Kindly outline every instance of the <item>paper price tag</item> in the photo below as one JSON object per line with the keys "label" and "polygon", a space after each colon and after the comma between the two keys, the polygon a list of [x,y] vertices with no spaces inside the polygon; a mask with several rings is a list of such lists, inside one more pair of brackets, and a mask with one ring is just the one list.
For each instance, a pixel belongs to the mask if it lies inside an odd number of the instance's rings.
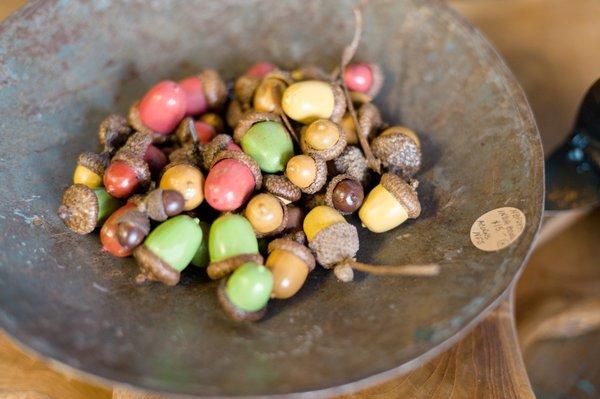
{"label": "paper price tag", "polygon": [[488,212],[478,218],[473,224],[470,231],[470,239],[474,246],[483,251],[498,251],[512,244],[524,231],[526,220],[524,213],[519,209],[511,207],[501,207]]}

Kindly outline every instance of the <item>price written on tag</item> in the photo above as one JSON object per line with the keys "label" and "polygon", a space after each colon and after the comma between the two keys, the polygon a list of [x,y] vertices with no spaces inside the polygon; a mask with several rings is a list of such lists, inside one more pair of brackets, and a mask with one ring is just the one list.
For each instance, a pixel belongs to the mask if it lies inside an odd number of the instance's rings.
{"label": "price written on tag", "polygon": [[519,209],[511,207],[501,207],[488,212],[478,218],[473,224],[470,231],[470,239],[474,246],[483,251],[497,251],[507,247],[515,241],[524,231],[526,220],[524,213]]}

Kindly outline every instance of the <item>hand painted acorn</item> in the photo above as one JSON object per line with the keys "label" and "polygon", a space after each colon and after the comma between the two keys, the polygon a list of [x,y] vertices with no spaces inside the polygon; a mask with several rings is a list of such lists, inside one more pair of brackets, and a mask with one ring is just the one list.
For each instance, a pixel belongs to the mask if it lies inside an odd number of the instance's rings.
{"label": "hand painted acorn", "polygon": [[380,159],[383,166],[392,172],[403,176],[409,178],[416,174],[420,168],[421,164],[421,153],[420,142],[416,134],[411,130],[402,126],[394,126],[385,130],[373,140],[371,144],[374,155]]}
{"label": "hand painted acorn", "polygon": [[105,152],[99,154],[91,152],[84,152],[79,155],[77,159],[77,165],[73,174],[73,183],[86,185],[90,188],[94,188],[101,187],[103,183],[103,176],[109,161],[109,154]]}
{"label": "hand painted acorn", "polygon": [[337,124],[327,119],[318,119],[310,124],[303,130],[300,141],[300,145],[304,154],[314,154],[318,155],[327,161],[334,159],[340,155],[346,146],[346,140],[345,131]]}
{"label": "hand painted acorn", "polygon": [[271,294],[271,298],[285,299],[289,298],[297,293],[304,283],[308,275],[315,267],[315,260],[313,255],[307,247],[288,238],[280,238],[272,241],[268,247],[269,255],[266,261],[265,266],[270,269],[273,275],[273,288]]}
{"label": "hand painted acorn", "polygon": [[217,134],[210,142],[206,144],[201,147],[200,152],[202,156],[202,165],[205,169],[209,170],[217,154],[224,150],[243,151],[238,145],[234,143],[232,137],[226,134]]}
{"label": "hand painted acorn", "polygon": [[[100,231],[100,239],[102,246],[102,250],[108,252],[113,255],[119,257],[126,257],[131,255],[135,247],[143,240],[150,230],[150,226],[148,218],[143,215],[137,208],[136,203],[128,202],[113,213],[104,223]],[[135,214],[128,220],[132,221],[134,220],[137,225],[135,230],[128,231],[128,237],[120,238],[124,232],[119,233],[119,223],[123,218],[127,219],[127,214]],[[139,240],[137,244],[133,242]]]}
{"label": "hand painted acorn", "polygon": [[228,315],[233,319],[240,322],[251,322],[256,321],[263,317],[266,313],[266,308],[273,286],[273,277],[271,272],[264,266],[255,262],[247,262],[233,272],[229,278],[221,282],[218,289],[218,295],[219,301]]}
{"label": "hand painted acorn", "polygon": [[366,185],[368,183],[370,175],[367,161],[361,149],[354,146],[347,146],[342,152],[333,162],[336,173],[341,174],[347,174],[359,181],[362,185]]}
{"label": "hand painted acorn", "polygon": [[358,210],[362,204],[364,199],[364,192],[363,187],[359,181],[350,175],[342,174],[336,176],[328,183],[324,197],[325,204],[337,210],[343,214],[351,214]]}
{"label": "hand painted acorn", "polygon": [[364,202],[359,211],[359,217],[363,225],[373,232],[378,233],[388,231],[398,226],[404,222],[409,218],[416,218],[420,215],[421,209],[416,190],[416,184],[408,184],[402,178],[395,174],[391,173],[385,173],[381,178],[380,184],[371,190]]}
{"label": "hand painted acorn", "polygon": [[286,177],[303,192],[307,194],[313,194],[317,192],[323,187],[326,182],[327,176],[327,166],[325,160],[317,154],[302,154],[292,157],[287,163],[285,173]]}
{"label": "hand painted acorn", "polygon": [[209,249],[210,263],[207,269],[208,276],[212,279],[219,279],[229,274],[238,267],[247,262],[253,262],[261,264],[263,260],[262,256],[258,253],[258,242],[251,224],[244,216],[236,214],[227,213],[217,218],[213,223],[210,228],[208,245]]}
{"label": "hand painted acorn", "polygon": [[176,285],[180,279],[180,272],[189,265],[202,241],[202,230],[199,226],[199,220],[185,215],[180,215],[169,219],[157,226],[148,236],[143,243],[134,250],[134,256],[141,270],[136,279],[136,283],[142,283],[147,280],[158,281],[170,286]]}
{"label": "hand painted acorn", "polygon": [[103,153],[104,151],[112,155],[116,150],[122,146],[133,132],[133,130],[129,125],[126,118],[117,114],[112,114],[105,118],[100,124],[98,132],[98,137],[100,145],[104,147]]}
{"label": "hand painted acorn", "polygon": [[281,103],[283,93],[288,86],[292,81],[289,75],[285,72],[276,70],[269,73],[265,76],[256,88],[253,98],[253,107],[256,111],[263,112],[271,112],[279,114],[282,112]]}
{"label": "hand painted acorn", "polygon": [[185,115],[189,116],[204,113],[208,110],[212,110],[220,108],[225,101],[227,96],[227,90],[224,82],[217,71],[212,69],[203,70],[199,75],[187,78],[179,82],[179,84],[185,93],[186,101],[186,106]]}
{"label": "hand painted acorn", "polygon": [[74,184],[67,188],[63,195],[62,200],[57,212],[59,217],[68,228],[78,234],[87,234],[91,232],[121,205],[121,202],[108,194],[104,188],[91,188],[82,184]]}
{"label": "hand painted acorn", "polygon": [[264,189],[278,198],[286,205],[297,201],[301,198],[302,192],[299,187],[292,183],[286,176],[278,175],[264,175],[263,182]]}
{"label": "hand painted acorn", "polygon": [[287,225],[287,208],[278,198],[271,194],[267,193],[260,193],[250,199],[244,211],[244,215],[251,224],[258,238],[275,235],[283,231]]}
{"label": "hand painted acorn", "polygon": [[378,94],[383,86],[384,78],[381,68],[377,64],[360,62],[362,63],[351,63],[345,69],[343,77],[345,85],[349,90],[366,94],[372,99]]}
{"label": "hand painted acorn", "polygon": [[244,74],[244,75],[256,77],[261,78],[263,77],[277,68],[275,64],[268,62],[262,61],[264,62],[259,62],[254,64],[250,67],[248,69]]}
{"label": "hand painted acorn", "polygon": [[204,185],[205,183],[204,176],[199,168],[188,162],[175,162],[167,165],[163,171],[159,184],[159,187],[164,190],[173,190],[179,192],[183,197],[185,202],[183,208],[184,211],[192,210],[199,206],[204,200]]}
{"label": "hand painted acorn", "polygon": [[236,210],[244,204],[254,190],[259,190],[262,183],[262,176],[258,164],[249,156],[240,151],[230,150],[223,150],[216,155],[209,170],[204,187],[204,192],[207,203],[213,208],[222,212]]}
{"label": "hand painted acorn", "polygon": [[104,173],[103,180],[104,185],[108,193],[113,196],[119,198],[127,197],[134,193],[137,189],[144,187],[150,183],[151,173],[148,165],[143,159],[152,140],[151,136],[141,132],[137,132],[130,137],[124,146],[120,148],[112,159],[110,164]]}
{"label": "hand painted acorn", "polygon": [[304,124],[308,124],[318,119],[329,119],[336,123],[340,122],[344,114],[346,107],[346,102],[342,89],[336,84],[332,84],[324,81],[314,80],[307,80],[292,84],[284,91],[282,99],[282,108],[286,115],[292,119]]}
{"label": "hand painted acorn", "polygon": [[191,261],[192,265],[203,268],[208,266],[210,261],[209,254],[208,241],[209,237],[210,225],[204,221],[200,221],[199,225],[202,230],[202,239],[200,244],[196,250],[195,254]]}
{"label": "hand painted acorn", "polygon": [[277,114],[248,111],[238,124],[234,132],[234,138],[235,142],[240,144],[244,152],[253,158],[264,172],[271,173],[282,172],[285,168],[286,163],[294,154],[293,142],[289,134]]}

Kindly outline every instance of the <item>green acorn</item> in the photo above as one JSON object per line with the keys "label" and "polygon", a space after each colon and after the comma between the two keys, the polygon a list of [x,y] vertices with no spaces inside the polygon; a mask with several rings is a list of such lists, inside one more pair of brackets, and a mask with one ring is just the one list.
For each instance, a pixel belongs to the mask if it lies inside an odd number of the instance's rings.
{"label": "green acorn", "polygon": [[234,320],[241,321],[256,321],[264,316],[266,312],[266,306],[271,295],[273,284],[273,274],[264,266],[254,262],[247,262],[233,272],[227,281],[223,280],[219,288],[219,298],[220,302],[226,311]]}

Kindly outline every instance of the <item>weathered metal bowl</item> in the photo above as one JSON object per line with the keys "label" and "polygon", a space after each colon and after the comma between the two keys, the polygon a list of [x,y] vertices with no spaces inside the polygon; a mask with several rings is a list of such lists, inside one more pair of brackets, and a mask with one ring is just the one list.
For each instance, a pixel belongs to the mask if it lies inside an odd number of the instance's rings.
{"label": "weathered metal bowl", "polygon": [[[67,231],[55,214],[63,188],[69,184],[77,153],[95,147],[97,125],[109,112],[123,112],[154,82],[165,77],[180,78],[206,67],[216,67],[232,77],[257,60],[272,60],[286,67],[310,63],[333,68],[353,31],[351,1],[257,1],[235,0],[203,1],[141,1],[33,1],[0,27],[0,250],[0,326],[22,344],[45,356],[95,376],[153,390],[202,395],[254,395],[310,392],[329,393],[352,390],[394,376],[431,358],[459,337],[498,299],[519,273],[539,225],[543,195],[542,149],[534,121],[523,93],[499,56],[480,34],[440,3],[414,0],[370,1],[364,8],[365,33],[357,58],[381,62],[386,76],[386,85],[377,102],[387,120],[407,124],[422,134],[425,166],[419,177],[424,211],[422,217],[386,234],[376,235],[361,231],[360,260],[382,263],[441,262],[442,274],[436,278],[362,277],[350,284],[338,283],[333,275],[318,267],[298,296],[288,301],[273,301],[266,320],[249,326],[230,322],[217,305],[216,286],[197,271],[187,272],[178,287],[133,284],[135,268],[132,260],[119,260],[101,252],[97,235],[81,237]],[[514,245],[497,252],[481,252],[469,240],[470,225],[483,213],[501,206],[515,206],[528,217],[524,233]]]}

